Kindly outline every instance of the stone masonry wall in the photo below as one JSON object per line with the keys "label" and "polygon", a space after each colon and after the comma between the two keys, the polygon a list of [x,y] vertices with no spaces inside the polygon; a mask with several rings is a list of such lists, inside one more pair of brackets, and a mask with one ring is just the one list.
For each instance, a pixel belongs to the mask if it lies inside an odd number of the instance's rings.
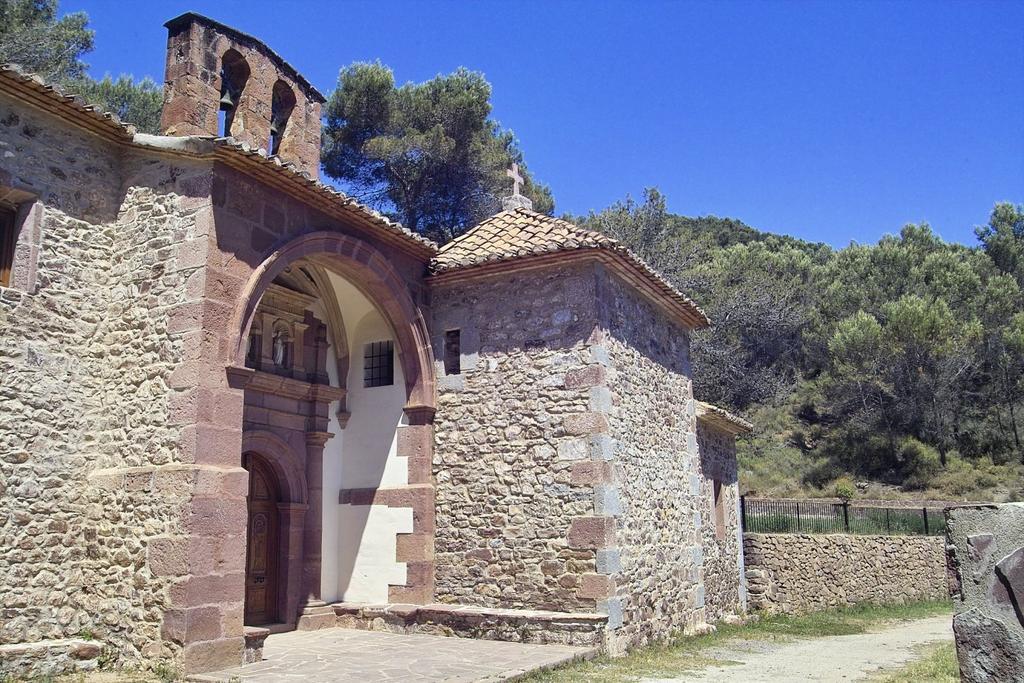
{"label": "stone masonry wall", "polygon": [[700,474],[697,463],[696,422],[691,380],[688,331],[611,274],[604,272],[599,277],[602,326],[608,331],[601,345],[606,351],[610,448],[614,467],[612,482],[596,488],[603,513],[615,519],[615,545],[607,549],[603,569],[609,577],[609,627],[614,629],[619,614],[622,626],[615,635],[619,647],[639,644],[705,625],[705,596],[702,581],[703,554],[701,533],[703,501]]}
{"label": "stone masonry wall", "polygon": [[[697,434],[702,493],[701,526],[703,549],[703,575],[707,618],[709,622],[717,621],[728,615],[742,613],[745,608],[745,591],[741,577],[743,559],[740,533],[739,504],[735,435],[710,426],[698,419]],[[724,523],[722,530],[716,529],[716,512],[714,506],[714,482],[716,478],[721,484]]]}
{"label": "stone masonry wall", "polygon": [[109,261],[114,240],[109,227],[116,220],[120,166],[118,157],[72,127],[53,126],[53,119],[4,98],[0,104],[0,186],[22,190],[46,205],[41,217],[42,241],[34,292],[0,289],[0,548],[0,644],[67,638],[94,626],[95,617],[88,612],[86,590],[96,590],[83,568],[95,534],[84,483],[95,448],[84,442],[94,420],[102,418],[101,355],[90,351],[96,342],[104,310],[102,295],[109,285]]}
{"label": "stone masonry wall", "polygon": [[949,590],[954,606],[953,625],[961,678],[965,683],[980,683],[984,681],[1024,681],[1024,503],[976,505],[950,508],[946,511]]}
{"label": "stone masonry wall", "polygon": [[[439,397],[435,429],[434,475],[437,481],[437,600],[509,608],[606,613],[612,651],[705,626],[701,524],[706,501],[697,454],[696,421],[690,376],[689,332],[598,264],[511,274],[476,283],[437,287],[433,293],[433,344],[438,351]],[[443,376],[444,332],[460,329],[462,372]]]}
{"label": "stone masonry wall", "polygon": [[[381,254],[362,246],[383,243],[371,230],[329,219],[300,201],[209,160],[188,159],[152,148],[101,139],[58,118],[0,99],[0,184],[5,196],[32,201],[38,265],[30,287],[0,290],[0,538],[5,549],[0,561],[0,646],[57,639],[72,648],[75,634],[95,637],[118,663],[152,665],[163,658],[192,672],[238,664],[242,656],[247,473],[240,467],[243,393],[229,382],[225,367],[234,363],[232,317],[255,270],[273,256],[335,248],[334,254],[398,320],[424,296],[422,258],[386,245]],[[68,657],[45,655],[37,675],[53,674]],[[423,376],[413,390],[418,400],[433,397],[432,378]],[[410,327],[400,331],[416,343],[420,329]],[[403,339],[403,348],[421,352],[424,346]],[[337,237],[311,239],[325,232],[340,233]]]}
{"label": "stone masonry wall", "polygon": [[[175,244],[190,231],[191,196],[203,190],[203,168],[171,165],[156,159],[125,159],[121,149],[31,108],[5,100],[0,105],[0,148],[4,151],[0,185],[30,193],[40,205],[42,233],[35,292],[0,291],[0,544],[6,549],[0,558],[0,643],[33,643],[88,634],[106,647],[110,657],[126,665],[174,656],[173,646],[160,646],[163,612],[173,580],[162,573],[157,539],[178,530],[184,487],[180,474],[168,470],[158,477],[152,469],[175,461],[179,435],[170,419],[169,379],[181,355],[179,343],[167,332],[167,310],[185,290],[188,274],[175,268]],[[38,662],[33,675],[43,675],[69,661],[57,648],[54,658]]]}
{"label": "stone masonry wall", "polygon": [[828,534],[816,535],[784,534],[747,534],[743,535],[749,607],[769,613],[801,613],[862,603],[902,603],[926,599],[946,598],[945,558],[942,538],[927,536],[881,536]]}
{"label": "stone masonry wall", "polygon": [[595,611],[592,581],[597,561],[595,548],[569,541],[572,520],[593,515],[592,487],[575,483],[574,468],[589,456],[586,433],[595,418],[584,376],[593,356],[590,341],[595,319],[593,269],[586,266],[504,275],[483,281],[442,286],[433,291],[433,345],[440,361],[445,330],[461,330],[462,374],[444,376],[443,363],[438,362],[438,408],[435,420],[434,476],[436,481],[436,599],[441,602],[558,611]]}
{"label": "stone masonry wall", "polygon": [[89,477],[90,514],[95,521],[96,549],[88,566],[98,582],[115,594],[92,603],[89,608],[105,620],[93,633],[110,647],[120,663],[147,666],[159,660],[174,660],[181,651],[165,619],[176,594],[182,592],[178,551],[186,532],[184,526],[193,493],[216,483],[183,461],[181,446],[183,438],[180,422],[175,418],[179,398],[176,375],[186,355],[184,335],[174,331],[170,314],[186,299],[188,289],[195,286],[197,268],[180,257],[179,244],[193,237],[200,228],[196,215],[208,210],[212,171],[209,164],[174,161],[128,151],[122,160],[123,195],[114,236],[99,351],[106,361],[102,369],[104,422],[95,424],[96,451]]}

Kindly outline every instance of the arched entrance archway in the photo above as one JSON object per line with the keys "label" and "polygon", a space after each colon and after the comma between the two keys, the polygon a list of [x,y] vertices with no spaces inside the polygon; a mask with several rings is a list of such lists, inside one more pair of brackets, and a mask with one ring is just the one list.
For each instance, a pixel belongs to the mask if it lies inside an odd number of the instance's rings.
{"label": "arched entrance archway", "polygon": [[[280,536],[287,548],[279,569],[287,574],[287,587],[278,586],[278,622],[303,629],[334,625],[334,612],[324,601],[339,599],[341,591],[333,591],[352,564],[341,565],[340,557],[378,562],[383,552],[394,571],[371,580],[381,588],[380,599],[398,602],[429,602],[433,593],[433,558],[427,538],[433,529],[433,492],[430,470],[434,400],[433,358],[424,316],[414,301],[412,292],[383,255],[359,239],[334,233],[312,233],[299,238],[277,250],[251,273],[233,310],[227,348],[231,388],[244,389],[243,444],[248,444],[255,429],[286,444],[296,471],[304,475],[300,492],[293,489],[297,479],[281,466],[279,453],[262,453],[279,477],[280,494],[287,493],[289,512],[282,511]],[[389,353],[394,343],[396,403],[388,403],[389,409],[367,416],[345,429],[345,401],[364,388],[365,342],[386,343]],[[332,478],[325,482],[325,445],[333,436],[352,445],[353,452],[379,453],[382,458],[365,467],[367,458],[345,459],[349,479],[337,477],[340,452],[329,459]],[[361,339],[353,302],[362,297],[390,332],[376,331],[372,339]],[[352,519],[360,514],[364,524],[377,524],[372,533],[364,526],[363,539],[390,539],[355,545],[338,539],[339,529],[353,529]],[[358,364],[352,368],[358,387],[344,384],[350,351],[342,317],[353,314],[349,331]],[[332,356],[339,361],[331,378],[323,362]],[[381,426],[381,435],[363,429],[367,418]],[[400,520],[395,513],[380,513],[381,508],[408,508]],[[324,573],[324,534],[332,542]],[[382,386],[366,384],[379,397],[388,391]],[[415,536],[416,544],[399,543],[399,536]],[[393,476],[395,465],[408,470],[408,476]],[[345,517],[338,506],[361,510]],[[340,280],[359,290],[343,293]]]}
{"label": "arched entrance archway", "polygon": [[399,361],[404,369],[407,397],[406,411],[416,415],[415,424],[432,421],[436,403],[433,358],[426,321],[410,295],[408,288],[385,257],[362,240],[338,233],[322,231],[307,234],[297,238],[275,252],[252,273],[232,314],[228,353],[232,366],[243,368],[248,351],[249,334],[257,308],[266,290],[279,275],[298,260],[313,259],[353,282],[358,282],[366,295],[378,306],[398,337]]}
{"label": "arched entrance archway", "polygon": [[272,468],[262,457],[252,452],[243,454],[243,466],[249,473],[248,511],[244,619],[246,625],[263,625],[277,622],[279,613],[281,548],[280,541],[279,505],[282,501],[280,484]]}

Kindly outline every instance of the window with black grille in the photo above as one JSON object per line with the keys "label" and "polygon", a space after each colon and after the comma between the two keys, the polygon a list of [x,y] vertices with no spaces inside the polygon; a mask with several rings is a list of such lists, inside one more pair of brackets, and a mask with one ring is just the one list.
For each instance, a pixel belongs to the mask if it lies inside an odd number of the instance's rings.
{"label": "window with black grille", "polygon": [[460,329],[445,331],[444,356],[445,375],[454,375],[461,374],[461,340]]}
{"label": "window with black grille", "polygon": [[389,386],[394,384],[394,356],[393,341],[372,342],[364,347],[364,387],[370,387]]}

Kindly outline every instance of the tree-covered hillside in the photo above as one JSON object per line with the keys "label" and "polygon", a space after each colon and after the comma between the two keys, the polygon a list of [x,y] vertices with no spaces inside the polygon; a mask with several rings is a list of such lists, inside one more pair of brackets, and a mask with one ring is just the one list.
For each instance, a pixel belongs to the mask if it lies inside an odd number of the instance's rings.
{"label": "tree-covered hillside", "polygon": [[898,236],[887,236],[874,245],[853,244],[841,249],[757,231],[738,221],[712,217],[690,218],[669,214],[658,190],[648,190],[642,203],[627,200],[575,220],[624,241],[706,309],[715,324],[692,339],[697,397],[744,413],[758,425],[755,434],[741,443],[742,487],[766,494],[831,491],[838,482],[871,481],[917,495],[1007,497],[1024,496],[1021,466],[1024,450],[1024,206],[996,205],[987,224],[977,229],[978,245],[970,247],[944,242],[925,225],[906,225]]}

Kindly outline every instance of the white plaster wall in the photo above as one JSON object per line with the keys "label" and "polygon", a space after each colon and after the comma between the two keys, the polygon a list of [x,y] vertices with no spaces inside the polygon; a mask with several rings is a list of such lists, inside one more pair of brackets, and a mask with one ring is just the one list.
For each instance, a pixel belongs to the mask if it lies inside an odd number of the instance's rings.
{"label": "white plaster wall", "polygon": [[344,488],[370,488],[408,484],[407,466],[404,460],[397,458],[397,439],[396,428],[404,419],[405,383],[396,348],[394,384],[390,386],[366,388],[363,383],[363,363],[364,345],[375,341],[394,340],[394,336],[387,323],[375,309],[359,319],[345,324],[352,325],[350,336],[351,359],[348,382],[348,406],[351,416],[346,430],[344,465]]}
{"label": "white plaster wall", "polygon": [[390,508],[383,506],[365,506],[339,505],[342,533],[340,549],[343,557],[354,558],[353,564],[344,563],[339,573],[338,600],[380,604],[388,602],[388,584],[402,585],[406,583],[407,575],[406,564],[396,562],[396,533],[411,533],[413,529],[413,513],[411,508]]}
{"label": "white plaster wall", "polygon": [[[404,421],[405,383],[396,348],[395,379],[393,386],[368,388],[363,386],[363,361],[364,345],[373,341],[394,340],[393,331],[371,302],[354,286],[342,278],[331,274],[330,279],[335,288],[345,326],[350,353],[347,406],[351,416],[345,429],[341,429],[336,417],[337,405],[332,405],[330,431],[336,435],[326,444],[324,460],[324,484],[322,594],[325,601],[387,602],[388,584],[405,584],[406,564],[396,562],[396,533],[412,533],[412,509],[393,509],[382,506],[352,506],[338,503],[341,489],[386,487],[406,484],[408,480],[406,459],[397,457],[397,426]],[[337,383],[336,366],[329,369],[332,385]]]}
{"label": "white plaster wall", "polygon": [[[337,418],[338,402],[333,402],[330,408],[328,431],[334,435],[326,444],[323,459],[323,486],[322,535],[321,598],[329,603],[337,601],[340,545],[340,517],[337,504],[339,491],[342,487],[342,459],[345,435]],[[327,370],[331,386],[339,386],[337,365],[333,360],[335,351],[332,345],[328,351]],[[327,320],[326,316],[320,311],[314,310],[320,320]]]}

